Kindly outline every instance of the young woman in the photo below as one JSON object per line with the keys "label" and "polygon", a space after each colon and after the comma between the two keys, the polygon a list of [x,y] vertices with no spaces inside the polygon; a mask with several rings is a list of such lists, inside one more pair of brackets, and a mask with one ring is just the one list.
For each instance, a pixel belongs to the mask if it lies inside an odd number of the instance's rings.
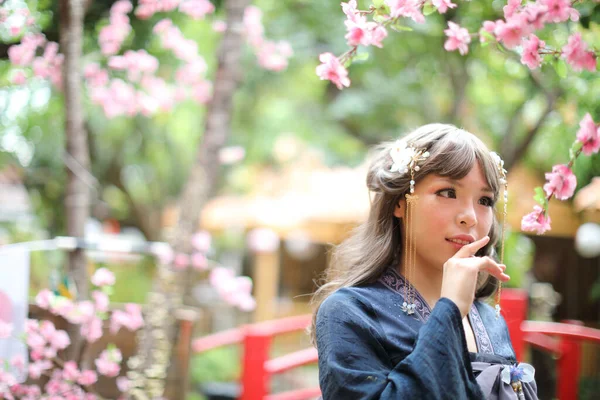
{"label": "young woman", "polygon": [[495,260],[495,247],[500,229],[493,209],[503,189],[506,176],[501,160],[474,135],[450,125],[434,124],[421,127],[399,141],[381,144],[376,150],[368,172],[367,185],[373,196],[368,220],[355,231],[352,236],[335,249],[326,277],[326,283],[319,288],[313,299],[316,305],[313,334],[319,354],[320,384],[324,399],[428,399],[537,398],[532,368],[524,364],[517,365],[505,322],[496,310],[482,301],[496,293],[499,281],[508,281],[504,266]]}

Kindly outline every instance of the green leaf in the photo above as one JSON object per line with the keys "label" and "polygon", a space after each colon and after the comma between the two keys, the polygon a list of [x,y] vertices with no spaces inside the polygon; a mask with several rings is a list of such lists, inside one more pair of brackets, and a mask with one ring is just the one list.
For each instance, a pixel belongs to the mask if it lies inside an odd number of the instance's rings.
{"label": "green leaf", "polygon": [[483,36],[484,39],[486,39],[485,42],[492,41],[492,42],[496,41],[496,38],[489,32],[483,29],[480,30],[480,35]]}
{"label": "green leaf", "polygon": [[384,5],[384,0],[373,0],[372,2],[373,6],[377,9]]}
{"label": "green leaf", "polygon": [[424,16],[427,16],[435,12],[436,12],[436,8],[431,4],[427,3],[423,8],[423,12],[422,10]]}
{"label": "green leaf", "polygon": [[563,60],[557,60],[553,65],[555,70],[557,74],[560,78],[565,78],[567,77],[568,69],[565,61]]}
{"label": "green leaf", "polygon": [[352,58],[352,62],[359,61],[365,61],[369,59],[369,53],[358,53]]}
{"label": "green leaf", "polygon": [[545,193],[542,187],[537,187],[534,189],[535,193],[534,200],[544,208],[547,208],[547,201]]}
{"label": "green leaf", "polygon": [[574,159],[575,158],[575,154],[580,150],[583,144],[581,142],[577,141],[575,141],[569,150],[569,153],[570,159]]}
{"label": "green leaf", "polygon": [[380,14],[377,13],[373,15],[373,21],[375,22],[382,23],[386,21],[387,19],[386,14],[384,14],[384,13]]}
{"label": "green leaf", "polygon": [[398,32],[407,31],[413,31],[413,29],[407,26],[402,25],[398,22],[393,25],[390,26],[391,29]]}
{"label": "green leaf", "polygon": [[110,297],[113,294],[114,290],[112,286],[103,286],[101,290],[102,290],[102,292],[106,294],[106,295]]}

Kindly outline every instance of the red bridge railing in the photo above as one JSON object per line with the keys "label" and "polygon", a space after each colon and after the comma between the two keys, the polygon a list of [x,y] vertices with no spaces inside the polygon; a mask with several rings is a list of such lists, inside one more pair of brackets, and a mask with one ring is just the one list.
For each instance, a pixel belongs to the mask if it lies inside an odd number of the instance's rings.
{"label": "red bridge railing", "polygon": [[243,343],[243,353],[241,387],[241,400],[301,400],[313,398],[320,396],[319,388],[300,389],[276,394],[270,394],[270,381],[272,376],[300,366],[316,363],[318,359],[317,350],[312,347],[271,359],[269,354],[273,338],[278,335],[304,330],[310,325],[311,315],[304,315],[249,325],[203,337],[195,340],[192,345],[192,349],[196,352],[201,352],[227,345]]}
{"label": "red bridge railing", "polygon": [[556,390],[557,398],[561,400],[576,400],[578,396],[578,388],[581,366],[581,343],[584,341],[600,343],[600,330],[582,326],[582,321],[566,321],[562,323],[534,321],[525,321],[527,309],[527,294],[521,290],[503,289],[502,307],[518,361],[523,359],[525,346],[528,344],[551,353],[557,359]]}
{"label": "red bridge railing", "polygon": [[[272,359],[269,355],[273,338],[278,335],[303,330],[310,325],[311,315],[304,315],[249,325],[196,339],[191,346],[196,353],[227,345],[243,344],[242,376],[241,381],[241,400],[301,400],[318,397],[320,393],[319,388],[301,389],[282,393],[270,394],[270,381],[272,376],[300,366],[318,362],[317,349],[309,348]],[[506,321],[516,355],[518,360],[523,360],[526,346],[531,345],[551,353],[557,358],[557,397],[561,400],[576,400],[578,396],[578,384],[581,366],[581,341],[600,343],[600,330],[582,326],[580,321],[569,321],[562,323],[527,321],[528,298],[527,293],[521,290],[504,289],[502,293],[502,312]]]}

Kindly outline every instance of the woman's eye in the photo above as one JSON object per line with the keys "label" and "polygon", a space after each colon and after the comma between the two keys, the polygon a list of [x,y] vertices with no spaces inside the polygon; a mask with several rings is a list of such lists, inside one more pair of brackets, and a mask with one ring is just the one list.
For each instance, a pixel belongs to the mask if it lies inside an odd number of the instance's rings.
{"label": "woman's eye", "polygon": [[481,204],[488,207],[493,207],[494,203],[492,198],[488,197],[484,197],[480,199],[480,204]]}
{"label": "woman's eye", "polygon": [[443,197],[452,198],[456,198],[456,193],[454,189],[448,188],[450,189],[444,189],[437,192],[437,194]]}

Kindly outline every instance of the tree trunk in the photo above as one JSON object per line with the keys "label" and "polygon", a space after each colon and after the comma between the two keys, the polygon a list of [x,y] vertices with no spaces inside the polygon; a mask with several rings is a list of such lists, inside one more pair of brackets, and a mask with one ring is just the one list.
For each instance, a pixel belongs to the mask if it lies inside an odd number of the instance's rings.
{"label": "tree trunk", "polygon": [[[87,135],[84,127],[82,103],[82,81],[80,64],[82,49],[84,10],[84,2],[80,0],[61,0],[60,7],[61,20],[60,33],[60,48],[64,55],[63,70],[63,83],[65,103],[65,111],[66,157],[72,161],[72,168],[77,168],[84,172],[90,170],[90,160],[88,150]],[[89,216],[89,210],[90,196],[89,189],[85,182],[78,178],[78,173],[71,168],[67,168],[67,185],[65,203],[68,236],[80,238],[84,236],[85,224]],[[89,287],[84,250],[77,249],[69,253],[68,262],[68,274],[75,282],[78,300],[88,299],[89,295]],[[71,331],[72,351],[68,358],[78,359],[83,342],[78,329]]]}
{"label": "tree trunk", "polygon": [[[239,85],[241,74],[240,63],[243,42],[242,31],[243,13],[251,0],[228,0],[224,3],[227,14],[227,28],[222,39],[217,53],[218,65],[214,80],[214,94],[207,111],[203,137],[197,151],[195,161],[178,203],[179,216],[177,224],[168,241],[175,252],[189,252],[191,248],[190,240],[193,233],[197,231],[201,209],[215,189],[219,171],[218,153],[226,142],[230,128],[233,97]],[[139,332],[138,355],[130,361],[130,368],[134,370],[129,396],[134,399],[141,399],[147,396],[163,396],[164,382],[172,351],[171,345],[174,339],[174,309],[181,304],[185,289],[189,287],[186,273],[177,275],[165,267],[160,267],[153,286],[153,293],[150,293],[145,316],[146,325]],[[176,371],[180,374],[187,374],[189,371]],[[187,388],[182,387],[182,399]]]}

